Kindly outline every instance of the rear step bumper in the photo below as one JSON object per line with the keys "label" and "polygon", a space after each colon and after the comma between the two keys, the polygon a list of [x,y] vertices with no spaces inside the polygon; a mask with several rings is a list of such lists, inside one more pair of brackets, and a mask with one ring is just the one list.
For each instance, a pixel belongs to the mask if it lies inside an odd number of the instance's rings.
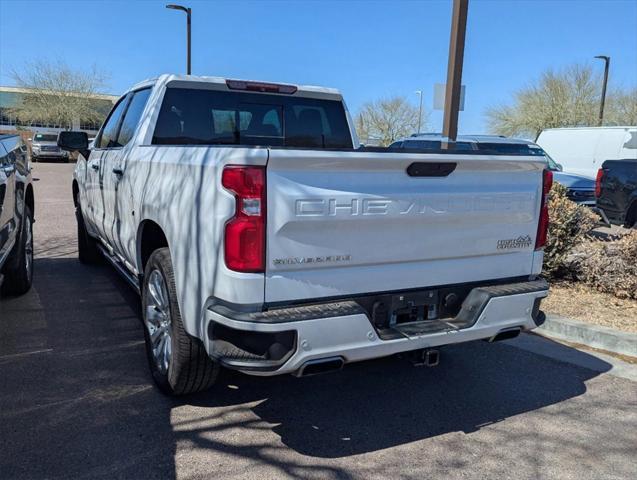
{"label": "rear step bumper", "polygon": [[303,307],[283,308],[266,312],[248,313],[235,312],[224,307],[212,306],[206,312],[207,333],[206,346],[209,355],[227,367],[255,375],[269,376],[287,373],[304,374],[308,365],[320,365],[336,358],[348,363],[387,356],[398,353],[482,339],[494,341],[513,336],[512,332],[532,329],[543,323],[544,315],[539,309],[540,300],[548,295],[548,285],[543,279],[525,282],[474,288],[463,302],[461,310],[455,318],[422,323],[424,325],[405,324],[390,336],[376,330],[365,311],[354,302],[341,302]]}

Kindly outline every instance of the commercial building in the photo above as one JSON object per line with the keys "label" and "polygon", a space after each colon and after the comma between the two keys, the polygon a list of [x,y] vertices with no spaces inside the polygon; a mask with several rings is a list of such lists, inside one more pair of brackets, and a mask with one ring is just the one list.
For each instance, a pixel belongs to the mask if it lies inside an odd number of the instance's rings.
{"label": "commercial building", "polygon": [[[28,130],[32,132],[47,133],[56,133],[70,128],[74,130],[83,130],[90,134],[95,135],[100,127],[100,124],[80,118],[73,119],[72,125],[63,125],[41,122],[26,122],[20,119],[20,106],[23,98],[33,92],[25,88],[0,86],[0,132],[5,131]],[[94,102],[95,109],[105,117],[111,109],[113,105],[117,100],[117,96],[102,94],[90,95],[91,102]]]}

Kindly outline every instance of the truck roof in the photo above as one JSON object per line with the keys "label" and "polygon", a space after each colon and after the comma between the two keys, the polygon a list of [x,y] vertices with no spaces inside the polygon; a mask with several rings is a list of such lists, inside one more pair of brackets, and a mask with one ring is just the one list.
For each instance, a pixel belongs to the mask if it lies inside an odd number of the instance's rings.
{"label": "truck roof", "polygon": [[291,86],[295,87],[298,93],[327,98],[342,100],[342,96],[339,90],[332,88],[308,85],[302,85],[279,82],[256,80],[234,79],[229,78],[212,76],[200,76],[177,74],[162,74],[162,75],[141,81],[136,84],[126,92],[144,87],[151,86],[160,83],[164,84],[175,83],[183,84],[188,83],[207,83],[213,85],[217,85],[223,88],[227,88],[227,81],[236,81],[252,83],[264,83]]}
{"label": "truck roof", "polygon": [[[456,139],[457,142],[475,143],[488,143],[511,144],[516,144],[535,145],[535,143],[528,140],[495,135],[458,135]],[[447,138],[439,133],[420,133],[418,134],[413,134],[409,137],[402,139],[402,141],[425,140],[441,141]]]}
{"label": "truck roof", "polygon": [[558,131],[567,130],[600,130],[623,129],[637,129],[637,126],[633,125],[627,125],[625,126],[602,126],[580,127],[564,127],[548,128],[543,130],[543,132],[548,131],[553,131],[560,130]]}

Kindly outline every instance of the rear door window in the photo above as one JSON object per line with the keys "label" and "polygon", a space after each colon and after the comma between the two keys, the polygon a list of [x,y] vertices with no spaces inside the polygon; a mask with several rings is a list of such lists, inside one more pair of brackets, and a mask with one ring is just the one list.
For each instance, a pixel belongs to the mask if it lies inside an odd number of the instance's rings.
{"label": "rear door window", "polygon": [[125,145],[129,142],[133,135],[140,120],[148,99],[151,89],[147,88],[145,89],[136,91],[131,99],[123,120],[121,126],[117,140],[117,144],[121,146]]}
{"label": "rear door window", "polygon": [[168,88],[165,94],[153,137],[153,144],[230,145],[307,147],[318,148],[352,148],[352,142],[343,104],[339,101],[256,93],[230,92],[198,89]]}
{"label": "rear door window", "polygon": [[122,145],[117,142],[117,137],[121,118],[126,108],[130,94],[121,99],[111,112],[99,135],[98,141],[96,143],[97,147],[103,149],[119,147]]}

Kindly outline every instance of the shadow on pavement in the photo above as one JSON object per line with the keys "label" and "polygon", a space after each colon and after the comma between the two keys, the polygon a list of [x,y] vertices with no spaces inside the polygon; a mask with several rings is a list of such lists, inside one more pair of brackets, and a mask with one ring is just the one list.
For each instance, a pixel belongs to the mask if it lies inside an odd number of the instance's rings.
{"label": "shadow on pavement", "polygon": [[76,258],[40,258],[35,261],[34,287],[26,296],[2,299],[0,304],[0,435],[2,446],[0,450],[0,478],[81,478],[85,477],[174,478],[175,443],[170,422],[170,412],[175,402],[156,391],[149,381],[144,350],[142,325],[139,321],[139,300],[109,266],[88,267],[80,264]]}
{"label": "shadow on pavement", "polygon": [[[371,452],[455,431],[469,433],[516,415],[551,405],[585,393],[584,382],[611,368],[607,363],[585,354],[595,365],[595,371],[556,361],[503,344],[473,343],[445,347],[440,366],[433,368],[415,368],[397,357],[346,366],[342,373],[305,378],[281,377],[266,379],[235,375],[233,388],[221,394],[212,392],[199,395],[191,400],[194,404],[211,407],[223,405],[234,405],[263,399],[252,411],[262,420],[270,424],[285,445],[305,455],[332,458]],[[197,435],[190,435],[189,440],[197,441]]]}
{"label": "shadow on pavement", "polygon": [[184,443],[209,452],[211,464],[206,471],[214,472],[214,454],[266,463],[289,475],[302,478],[316,473],[348,479],[347,471],[336,467],[301,464],[281,452],[287,448],[309,457],[336,458],[381,450],[455,431],[468,433],[511,417],[582,395],[586,390],[585,382],[611,367],[589,355],[593,369],[580,368],[504,344],[471,343],[444,348],[441,365],[431,369],[414,367],[397,357],[347,366],[341,373],[300,379],[292,377],[259,378],[227,373],[211,392],[178,399],[167,398],[152,386],[145,359],[138,298],[109,266],[84,267],[74,258],[45,258],[36,260],[35,288],[25,297],[3,300],[0,308],[0,430],[3,446],[0,450],[0,468],[3,478],[26,477],[102,477],[174,478],[177,444]]}

